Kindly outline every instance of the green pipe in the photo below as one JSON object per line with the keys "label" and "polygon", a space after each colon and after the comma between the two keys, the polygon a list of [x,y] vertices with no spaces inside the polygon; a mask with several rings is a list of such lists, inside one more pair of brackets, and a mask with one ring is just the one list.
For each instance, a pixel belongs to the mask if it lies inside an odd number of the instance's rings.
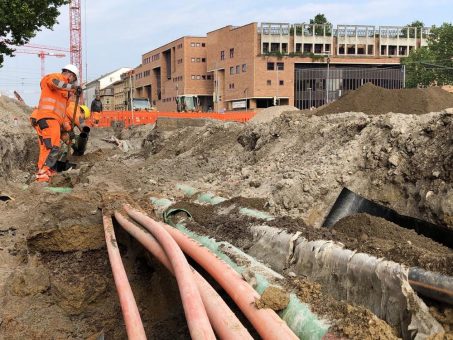
{"label": "green pipe", "polygon": [[[177,189],[183,192],[185,196],[192,197],[197,193],[196,199],[200,202],[207,203],[213,205],[215,205],[223,202],[229,199],[218,196],[211,193],[207,193],[199,192],[197,189],[185,184],[176,184]],[[254,209],[243,207],[239,207],[239,212],[240,214],[268,221],[274,220],[273,216],[266,212]]]}
{"label": "green pipe", "polygon": [[56,193],[71,193],[73,189],[68,187],[45,187],[44,190],[45,190]]}

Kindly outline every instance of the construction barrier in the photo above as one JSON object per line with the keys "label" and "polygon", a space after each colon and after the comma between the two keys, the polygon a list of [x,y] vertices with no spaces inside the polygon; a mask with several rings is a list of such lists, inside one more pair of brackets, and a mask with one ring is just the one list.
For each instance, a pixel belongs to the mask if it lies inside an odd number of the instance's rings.
{"label": "construction barrier", "polygon": [[115,126],[128,127],[132,125],[154,124],[159,117],[181,119],[212,119],[225,121],[246,122],[252,118],[255,114],[255,112],[238,112],[216,113],[210,113],[202,112],[198,113],[194,112],[186,113],[188,112],[163,112],[123,111],[101,111],[101,117],[97,125],[92,118],[85,120],[86,125],[93,127],[110,127]]}

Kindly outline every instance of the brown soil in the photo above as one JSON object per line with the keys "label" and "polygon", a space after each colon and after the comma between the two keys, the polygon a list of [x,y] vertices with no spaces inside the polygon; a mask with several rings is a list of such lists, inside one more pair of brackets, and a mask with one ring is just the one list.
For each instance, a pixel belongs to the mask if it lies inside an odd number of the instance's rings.
{"label": "brown soil", "polygon": [[367,83],[358,89],[348,93],[336,101],[317,111],[320,115],[336,113],[351,112],[363,112],[369,114],[385,114],[389,112],[405,113],[410,114],[422,114],[430,112],[437,112],[447,108],[453,107],[453,95],[444,90],[439,87],[434,87],[423,89],[407,89],[389,90],[376,86],[371,83]]}
{"label": "brown soil", "polygon": [[312,309],[316,314],[326,317],[330,320],[335,320],[334,325],[328,330],[348,339],[366,340],[377,339],[398,339],[394,330],[386,323],[364,308],[348,304],[344,302],[333,299],[328,293],[323,291],[320,285],[305,279],[294,279],[291,285],[295,289],[300,300],[310,305]]}
{"label": "brown soil", "polygon": [[415,231],[406,229],[399,226],[382,218],[372,216],[365,214],[358,214],[343,218],[334,225],[333,229],[350,237],[350,240],[344,240],[346,247],[374,255],[379,257],[383,257],[411,266],[417,266],[429,270],[440,272],[447,275],[453,275],[453,250],[416,233]]}
{"label": "brown soil", "polygon": [[268,286],[263,293],[260,298],[255,301],[256,307],[260,309],[265,308],[269,308],[275,311],[279,311],[285,309],[289,302],[289,295],[287,292],[280,288],[272,286]]}
{"label": "brown soil", "polygon": [[[394,232],[395,240],[387,241],[393,248],[383,253],[382,239],[369,234],[366,243],[357,239],[357,234],[318,228],[343,186],[407,215],[453,227],[453,166],[452,115],[444,112],[423,115],[389,114],[378,116],[355,113],[339,115],[309,115],[302,112],[283,113],[269,122],[248,124],[205,122],[199,126],[167,129],[145,126],[117,131],[110,129],[92,129],[86,155],[77,159],[79,169],[61,175],[58,185],[74,187],[71,194],[51,193],[32,183],[37,155],[36,135],[27,120],[28,113],[13,103],[19,118],[18,128],[0,106],[0,191],[15,199],[0,202],[0,338],[89,338],[102,333],[107,338],[125,338],[125,331],[105,248],[98,248],[102,243],[102,209],[109,211],[120,208],[123,202],[135,203],[148,213],[153,213],[148,198],[152,196],[172,198],[193,213],[195,218],[189,225],[195,230],[232,243],[246,250],[252,245],[247,226],[264,222],[239,214],[238,207],[245,206],[266,211],[278,217],[267,224],[292,231],[298,230],[309,239],[330,239],[342,242],[349,248],[355,249],[366,244],[364,251],[411,265],[418,265],[451,273],[451,268],[435,259],[451,257],[435,247],[429,249],[414,241],[410,247],[397,242],[398,230]],[[116,229],[120,249],[149,338],[189,338],[175,281],[165,270],[151,260],[129,236]],[[331,310],[344,310],[334,323],[335,332],[346,337],[367,338],[372,324],[375,334],[387,334],[372,314],[359,309],[352,309],[351,318],[347,318],[349,306],[324,298],[314,306]],[[215,207],[194,204],[174,188],[179,182],[232,199]],[[101,139],[113,136],[129,140],[134,148],[126,153]]]}
{"label": "brown soil", "polygon": [[[410,266],[415,266],[449,275],[453,274],[453,250],[416,233],[415,231],[406,229],[384,219],[364,214],[359,214],[346,217],[339,221],[332,229],[322,228],[314,228],[306,225],[303,220],[286,217],[278,217],[271,221],[266,222],[239,214],[239,208],[232,202],[236,199],[232,199],[215,206],[205,205],[200,205],[190,202],[178,202],[173,207],[185,209],[191,213],[193,220],[187,222],[191,229],[200,233],[209,235],[217,239],[226,240],[246,250],[253,245],[253,238],[248,227],[253,224],[258,225],[264,224],[291,232],[301,232],[302,236],[311,241],[320,239],[333,240],[343,243],[346,248],[370,254]],[[218,214],[227,206],[234,206],[226,216]]]}

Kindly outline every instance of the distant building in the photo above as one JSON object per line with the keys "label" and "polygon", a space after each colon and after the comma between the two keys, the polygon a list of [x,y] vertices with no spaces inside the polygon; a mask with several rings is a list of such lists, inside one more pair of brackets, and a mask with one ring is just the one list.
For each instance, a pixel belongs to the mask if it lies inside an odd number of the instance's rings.
{"label": "distant building", "polygon": [[[101,76],[98,78],[86,84],[84,92],[85,103],[89,106],[94,98],[95,98],[96,94],[101,94],[100,90],[103,90],[114,83],[120,79],[121,74],[127,71],[131,70],[131,68],[121,68]],[[105,99],[106,102],[108,98],[109,102],[114,99],[111,98],[110,91],[105,92],[110,94]],[[105,105],[110,106],[110,103],[104,103],[104,101],[101,96],[101,100],[103,101],[104,110],[106,110]]]}
{"label": "distant building", "polygon": [[212,72],[207,72],[207,56],[206,37],[195,37],[185,36],[156,49],[142,55],[142,62],[140,66],[135,69],[135,84],[136,96],[142,98],[148,98],[152,106],[156,106],[159,111],[177,111],[177,101],[184,96],[194,96],[198,97],[200,109],[207,111],[213,104],[212,100],[213,96],[213,77]]}
{"label": "distant building", "polygon": [[251,23],[240,27],[227,26],[207,33],[206,37],[183,37],[142,55],[142,64],[134,69],[135,93],[136,97],[147,98],[160,111],[175,111],[181,108],[181,99],[193,99],[199,103],[198,109],[205,111],[242,110],[268,107],[274,105],[294,105],[301,109],[320,106],[337,98],[341,95],[357,88],[367,82],[386,88],[404,88],[404,68],[400,63],[400,58],[408,56],[410,51],[426,45],[429,29],[399,26],[337,25],[335,29],[333,25],[274,23]]}
{"label": "distant building", "polygon": [[103,111],[113,111],[114,109],[114,91],[113,84],[112,84],[99,91],[100,96],[102,104],[103,104]]}

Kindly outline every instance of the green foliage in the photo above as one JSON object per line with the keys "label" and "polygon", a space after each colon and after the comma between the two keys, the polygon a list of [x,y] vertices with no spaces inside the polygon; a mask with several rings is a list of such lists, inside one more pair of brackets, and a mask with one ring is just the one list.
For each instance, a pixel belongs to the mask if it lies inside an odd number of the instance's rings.
{"label": "green foliage", "polygon": [[406,87],[428,86],[435,84],[440,85],[453,84],[453,25],[450,23],[445,23],[439,27],[432,27],[428,41],[428,46],[411,51],[409,57],[405,58],[402,62],[406,67]]}
{"label": "green foliage", "polygon": [[0,68],[4,60],[4,55],[12,56],[14,50],[8,46],[12,45],[15,46],[20,46],[25,44],[43,28],[51,29],[57,22],[57,18],[59,14],[58,8],[63,5],[68,4],[70,0],[0,0]]}
{"label": "green foliage", "polygon": [[[424,23],[421,21],[417,20],[407,25],[407,27],[414,27],[416,28],[418,33],[417,35],[418,39],[420,36],[420,32],[423,27],[425,27]],[[409,32],[409,38],[415,38],[415,32],[412,28]],[[407,35],[407,28],[403,28],[401,31],[403,37],[406,37]]]}
{"label": "green foliage", "polygon": [[434,57],[430,50],[426,47],[422,47],[411,51],[410,55],[401,62],[406,66],[406,87],[413,88],[419,86],[428,86],[433,83],[433,81],[436,77],[436,76],[432,69],[427,68],[420,62],[433,62]]}
{"label": "green foliage", "polygon": [[[329,25],[331,25],[331,23],[329,22],[324,14],[318,14],[312,19],[310,19],[310,24]],[[323,34],[323,27],[321,26],[315,28],[315,35],[318,36],[322,36]],[[328,25],[328,27],[326,27],[326,35],[329,36],[331,35],[331,29]],[[312,29],[310,27],[309,31],[311,35],[312,33]]]}

